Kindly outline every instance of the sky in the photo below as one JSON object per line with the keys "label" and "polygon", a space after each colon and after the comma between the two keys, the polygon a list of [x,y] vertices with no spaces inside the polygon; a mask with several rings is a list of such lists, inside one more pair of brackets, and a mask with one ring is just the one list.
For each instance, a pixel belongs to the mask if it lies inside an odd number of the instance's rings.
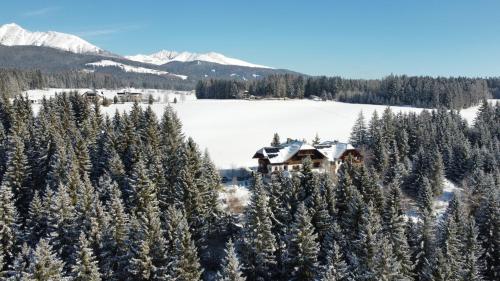
{"label": "sky", "polygon": [[254,63],[293,70],[312,75],[341,76],[347,78],[379,78],[391,74],[443,76],[471,76],[475,77],[500,76],[500,0],[411,0],[293,1],[265,0],[243,1],[201,0],[153,1],[149,0],[133,1],[124,0],[48,1],[3,1],[0,11],[0,24],[14,22],[31,31],[46,31],[51,30],[75,34],[102,48],[121,55],[156,52],[162,49],[179,51],[202,52],[216,51],[225,55]]}

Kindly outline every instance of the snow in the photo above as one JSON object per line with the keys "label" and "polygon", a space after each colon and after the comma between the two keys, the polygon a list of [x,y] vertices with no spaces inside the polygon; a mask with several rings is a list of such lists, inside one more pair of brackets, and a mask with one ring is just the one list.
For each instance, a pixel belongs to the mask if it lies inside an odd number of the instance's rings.
{"label": "snow", "polygon": [[[85,64],[88,66],[97,67],[117,67],[121,69],[126,72],[144,73],[148,74],[163,75],[168,75],[169,73],[170,72],[156,70],[142,67],[132,66],[110,60],[102,60],[93,63],[89,63]],[[178,77],[184,80],[188,78],[185,75],[169,74]]]}
{"label": "snow", "polygon": [[[215,163],[219,168],[252,167],[257,165],[257,161],[251,158],[257,150],[265,146],[269,146],[274,133],[278,133],[283,141],[287,138],[312,140],[317,133],[322,140],[336,140],[347,142],[353,125],[360,111],[362,111],[368,119],[374,111],[382,112],[387,106],[332,102],[319,102],[308,100],[188,100],[183,102],[178,99],[179,103],[172,105],[183,123],[183,128],[186,135],[192,137],[199,144],[201,149],[208,149]],[[131,110],[132,104],[115,104],[102,109],[109,114],[113,114],[117,109],[121,112]],[[419,112],[423,109],[407,107],[391,107],[396,112]],[[161,117],[165,104],[153,104],[151,108]],[[142,106],[147,107],[146,103]]]}
{"label": "snow", "polygon": [[[35,101],[35,103],[40,102],[44,97],[48,99],[48,98],[53,97],[56,93],[71,92],[78,92],[80,95],[88,91],[92,91],[94,90],[102,94],[105,98],[112,99],[115,97],[118,92],[127,92],[142,93],[146,97],[153,96],[154,99],[160,103],[166,104],[167,103],[173,103],[175,98],[178,102],[182,102],[197,99],[193,91],[180,91],[174,90],[152,89],[123,88],[117,89],[98,89],[82,88],[74,89],[49,88],[43,89],[30,90],[23,92],[23,95],[27,95],[31,100]],[[35,112],[38,108],[36,105],[34,108]]]}
{"label": "snow", "polygon": [[[375,110],[380,113],[388,106],[361,104],[353,104],[330,101],[292,100],[197,100],[193,92],[184,92],[164,90],[138,89],[128,90],[152,94],[156,98],[160,98],[160,103],[153,103],[152,108],[160,119],[167,102],[177,98],[178,104],[172,104],[182,122],[185,135],[192,137],[199,145],[202,150],[208,149],[213,160],[219,169],[230,169],[240,167],[257,167],[257,160],[251,158],[259,148],[269,146],[274,133],[278,133],[283,141],[287,138],[312,140],[317,133],[322,140],[337,140],[341,142],[347,142],[353,125],[360,111],[362,111],[367,121]],[[132,103],[110,105],[102,108],[104,113],[111,115],[117,110],[121,112],[128,111],[132,108]],[[30,90],[30,96],[49,96],[57,92],[62,92],[62,89]],[[419,112],[424,109],[409,107],[390,107],[395,112]],[[108,90],[96,89],[109,98],[121,90]],[[467,115],[473,115],[477,108],[467,109]],[[90,89],[78,89],[81,94]],[[145,109],[148,104],[141,104]]]}
{"label": "snow", "polygon": [[443,194],[438,197],[434,199],[434,214],[439,217],[440,216],[445,212],[448,206],[449,202],[453,199],[454,195],[460,192],[461,192],[461,188],[459,188],[453,183],[446,179],[444,181]]}
{"label": "snow", "polygon": [[28,45],[50,47],[59,49],[75,53],[101,53],[104,51],[96,46],[74,35],[51,31],[45,32],[31,32],[14,23],[11,23],[0,26],[0,44],[8,46],[24,46]]}
{"label": "snow", "polygon": [[[466,109],[462,109],[460,112],[461,116],[465,119],[466,119],[469,125],[472,125],[476,116],[476,114],[480,106],[481,105],[477,105],[477,106],[470,107]],[[491,104],[493,104],[500,103],[500,99],[490,99],[487,101]]]}
{"label": "snow", "polygon": [[[433,210],[433,215],[438,218],[441,218],[446,211],[448,207],[449,203],[453,198],[455,194],[459,194],[462,190],[462,189],[458,187],[453,183],[447,179],[444,179],[443,186],[443,193],[439,196],[434,198],[433,206],[434,212]],[[410,199],[406,199],[402,201],[405,202],[406,208],[405,206],[406,211],[404,216],[406,220],[410,219],[414,222],[418,222],[420,220],[420,216],[418,211],[418,208],[415,201]]]}
{"label": "snow", "polygon": [[141,62],[159,65],[165,64],[174,61],[185,62],[198,61],[203,61],[215,63],[225,65],[235,65],[248,67],[263,68],[271,68],[266,66],[254,64],[241,60],[233,58],[227,57],[219,53],[212,52],[206,53],[201,53],[179,52],[163,50],[149,55],[140,54],[128,56],[124,56],[128,59]]}
{"label": "snow", "polygon": [[241,213],[248,204],[250,200],[251,193],[246,187],[238,185],[230,185],[228,186],[223,186],[219,194],[219,199],[221,203],[222,208],[228,210],[232,211],[234,213]]}

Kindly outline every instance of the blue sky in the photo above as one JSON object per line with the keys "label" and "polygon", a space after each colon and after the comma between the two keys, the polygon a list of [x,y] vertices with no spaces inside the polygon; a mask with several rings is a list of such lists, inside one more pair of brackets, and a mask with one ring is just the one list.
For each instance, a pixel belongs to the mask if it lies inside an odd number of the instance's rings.
{"label": "blue sky", "polygon": [[104,49],[123,55],[154,52],[162,49],[197,52],[215,51],[254,63],[289,69],[313,75],[337,75],[350,78],[378,78],[392,73],[397,74],[444,76],[500,76],[500,0],[450,0],[308,1],[228,1],[217,0],[137,1],[94,0],[78,1],[24,1],[4,1],[0,14],[0,23],[15,22],[27,29],[41,31],[52,30],[76,34]]}

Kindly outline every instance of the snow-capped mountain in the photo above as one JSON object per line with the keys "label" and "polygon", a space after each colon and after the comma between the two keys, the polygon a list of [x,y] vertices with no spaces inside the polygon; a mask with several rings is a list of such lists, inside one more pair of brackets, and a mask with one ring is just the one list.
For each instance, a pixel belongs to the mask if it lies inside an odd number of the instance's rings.
{"label": "snow-capped mountain", "polygon": [[79,54],[90,53],[100,54],[104,52],[102,49],[74,35],[51,31],[45,32],[32,32],[25,29],[14,23],[11,23],[0,26],[0,45],[11,46],[41,46],[54,48]]}
{"label": "snow-capped mountain", "polygon": [[203,61],[225,65],[232,65],[248,67],[259,68],[271,68],[271,67],[260,65],[254,64],[244,61],[238,59],[232,58],[227,57],[219,53],[212,52],[199,54],[201,53],[179,52],[163,50],[162,51],[148,55],[141,54],[129,56],[124,56],[128,59],[145,63],[160,65],[175,61],[182,62]]}

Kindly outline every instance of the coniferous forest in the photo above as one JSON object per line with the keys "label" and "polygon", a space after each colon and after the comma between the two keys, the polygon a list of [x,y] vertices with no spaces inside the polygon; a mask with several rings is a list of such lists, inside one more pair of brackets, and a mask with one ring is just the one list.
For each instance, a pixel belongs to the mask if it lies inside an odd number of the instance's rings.
{"label": "coniferous forest", "polygon": [[499,95],[499,83],[497,78],[484,79],[459,77],[455,78],[437,78],[421,76],[399,76],[391,75],[379,80],[345,79],[338,77],[308,77],[287,74],[283,75],[273,75],[253,81],[215,80],[200,80],[196,87],[197,97],[203,99],[227,99],[242,98],[250,96],[269,98],[290,98],[294,99],[309,98],[316,96],[324,100],[335,100],[343,102],[394,105],[409,105],[419,107],[433,108],[442,107],[457,109],[465,108],[478,104],[482,99]]}
{"label": "coniferous forest", "polygon": [[[143,109],[136,103],[129,113],[118,113],[110,117],[101,115],[99,104],[91,104],[80,95],[64,94],[43,102],[39,112],[35,115],[29,102],[21,97],[10,101],[4,96],[0,103],[0,280],[225,280],[419,280],[499,280],[500,276],[500,106],[483,103],[474,124],[469,126],[456,111],[438,110],[404,114],[388,110],[365,119],[361,113],[352,131],[351,142],[364,151],[364,164],[347,159],[337,175],[313,172],[311,160],[305,159],[302,171],[292,175],[276,174],[266,181],[259,173],[253,175],[250,203],[241,215],[222,209],[218,195],[220,188],[219,174],[208,153],[200,151],[194,140],[183,136],[181,122],[171,107],[166,107],[163,116],[156,116],[151,108]],[[445,177],[463,190],[452,199],[444,215],[434,212],[433,198],[441,194]],[[418,212],[408,220],[407,205],[415,205]],[[463,80],[466,85],[476,85],[473,80]]]}

